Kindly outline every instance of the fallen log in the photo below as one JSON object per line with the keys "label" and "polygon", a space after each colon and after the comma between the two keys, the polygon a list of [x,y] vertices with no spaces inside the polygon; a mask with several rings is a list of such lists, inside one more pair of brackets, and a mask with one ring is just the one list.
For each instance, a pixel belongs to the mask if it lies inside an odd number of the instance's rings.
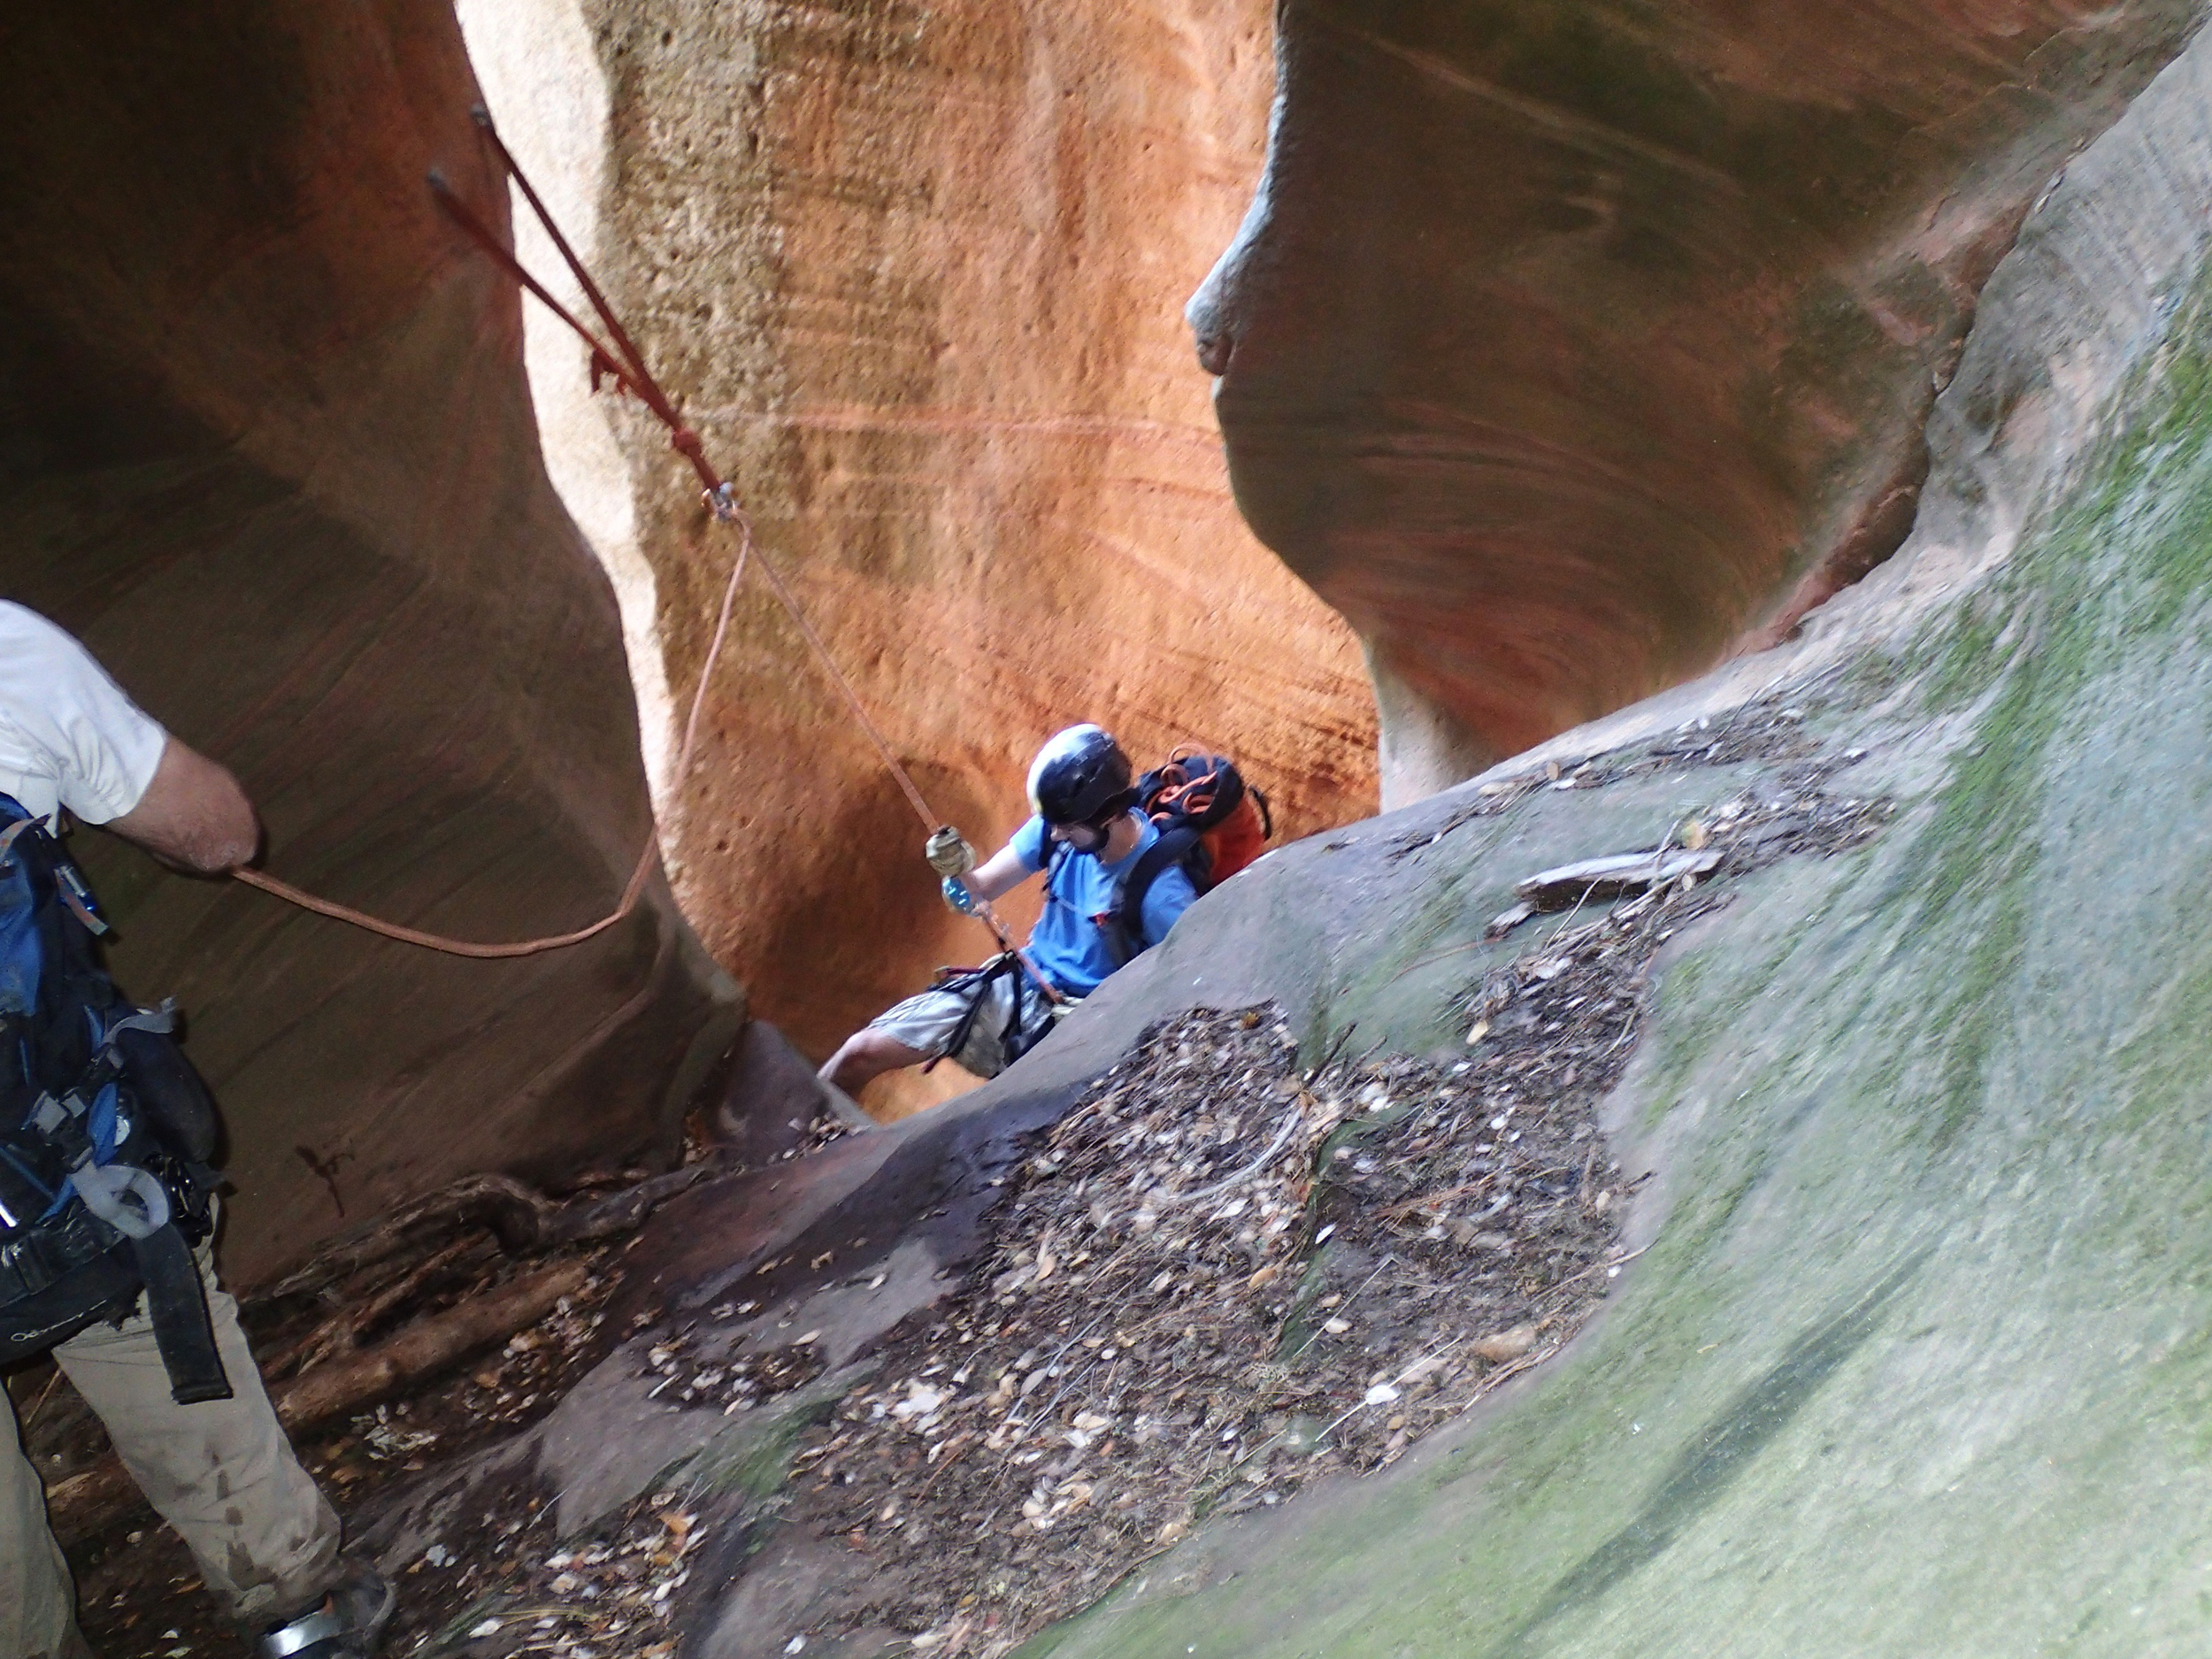
{"label": "fallen log", "polygon": [[562,1299],[580,1294],[588,1283],[588,1271],[582,1262],[565,1262],[518,1279],[404,1329],[384,1342],[319,1365],[272,1391],[279,1418],[294,1432],[390,1396],[407,1385],[435,1374],[494,1341],[503,1340],[549,1315]]}
{"label": "fallen log", "polygon": [[345,1309],[277,1356],[261,1359],[264,1378],[272,1386],[294,1375],[304,1373],[363,1345],[365,1334],[399,1312],[426,1285],[490,1241],[472,1231],[419,1263],[359,1305]]}
{"label": "fallen log", "polygon": [[722,1171],[723,1163],[710,1158],[641,1181],[608,1196],[562,1204],[510,1176],[488,1173],[472,1175],[394,1210],[335,1239],[307,1263],[252,1296],[257,1304],[315,1291],[401,1253],[425,1238],[477,1225],[489,1229],[510,1253],[530,1254],[567,1244],[595,1240],[635,1228],[659,1202]]}
{"label": "fallen log", "polygon": [[[547,1267],[405,1329],[385,1342],[318,1367],[269,1391],[280,1421],[295,1434],[341,1415],[357,1411],[454,1365],[488,1345],[511,1337],[550,1314],[563,1298],[580,1294],[589,1283],[586,1264],[572,1260]],[[48,1494],[49,1522],[65,1544],[93,1535],[125,1517],[143,1501],[119,1459],[111,1454],[93,1467],[57,1485]]]}

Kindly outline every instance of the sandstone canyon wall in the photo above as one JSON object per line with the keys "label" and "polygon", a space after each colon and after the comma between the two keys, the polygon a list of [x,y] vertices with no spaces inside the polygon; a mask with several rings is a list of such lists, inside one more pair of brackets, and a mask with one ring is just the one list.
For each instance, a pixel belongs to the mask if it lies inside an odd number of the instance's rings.
{"label": "sandstone canyon wall", "polygon": [[[454,17],[437,4],[221,5],[190,17],[118,1],[7,23],[6,589],[78,628],[179,732],[237,766],[268,812],[277,869],[403,918],[488,937],[569,926],[604,908],[648,826],[649,765],[680,890],[713,950],[810,1048],[979,944],[915,867],[913,820],[785,623],[753,593],[711,697],[701,769],[680,791],[667,779],[667,698],[693,681],[729,551],[640,410],[587,404],[544,347],[526,384],[517,297],[434,211],[421,175],[434,162],[487,213],[499,196],[465,112],[477,92]],[[2069,151],[2121,108],[2194,20],[2186,4],[1935,6],[1906,27],[1885,11],[1386,8],[1356,16],[1301,1],[1282,12],[1280,96],[1260,204],[1195,309],[1243,507],[1299,572],[1365,631],[1402,787],[1435,780],[1695,668],[1893,537],[1915,495],[1921,419],[2017,217]],[[548,88],[511,124],[580,220],[640,337],[752,503],[771,550],[939,807],[987,841],[1011,827],[1028,750],[1067,718],[1103,715],[1143,754],[1189,737],[1237,750],[1299,832],[1357,811],[1372,785],[1372,714],[1352,635],[1240,526],[1172,305],[1233,228],[1274,73],[1260,8],[628,5],[469,4]],[[227,890],[169,879],[84,838],[125,925],[124,973],[194,1008],[195,1044],[240,1125],[234,1262],[250,1272],[391,1198],[468,1167],[541,1169],[643,1147],[737,1015],[733,992],[657,887],[645,916],[575,956],[489,967],[418,956]],[[548,488],[532,416],[542,419],[562,493]]]}
{"label": "sandstone canyon wall", "polygon": [[[518,1451],[563,1504],[607,1506],[606,1462],[576,1453],[609,1414],[654,1427],[622,1490],[710,1492],[726,1554],[703,1553],[671,1617],[704,1652],[748,1655],[889,1646],[966,1655],[2185,1655],[2201,1646],[2212,1501],[2204,1163],[2212,1095],[2212,940],[2193,896],[2212,889],[2212,36],[2200,36],[2043,196],[1985,288],[1956,371],[1926,424],[1932,466],[1913,534],[1892,558],[1770,646],[1397,812],[1304,841],[1196,905],[1166,943],[1104,985],[1033,1056],[944,1110],[687,1194],[654,1218],[625,1294],[665,1307]],[[1286,1162],[1302,1183],[1300,1243],[1248,1278],[1263,1236],[1248,1181],[1280,1155],[1300,1115],[1225,1110],[1206,1034],[1148,1032],[1194,1008],[1279,1010],[1306,1069],[1360,1051],[1429,1060],[1377,1078]],[[1347,1286],[1326,1304],[1268,1308],[1248,1365],[1221,1366],[1158,1304],[1134,1313],[1108,1288],[1173,1207],[1183,1211],[1179,1279],[1197,1318],[1241,1319],[1266,1285]],[[780,1397],[667,1407],[652,1354],[715,1352],[717,1319],[759,1355],[836,1340],[862,1360]],[[1679,841],[1710,858],[1702,877],[1615,902],[1586,888],[1519,926],[1493,925],[1538,870]],[[1468,1297],[1448,1329],[1376,1283],[1390,1258],[1460,1282]],[[1391,1202],[1367,1184],[1378,1164],[1446,1141],[1464,1173]],[[761,1498],[764,1449],[849,1390],[795,1461],[791,1503]],[[1017,1648],[1038,1567],[1094,1609]],[[902,1501],[932,1455],[982,1471],[953,1514]],[[1562,1217],[1581,1208],[1624,1218],[1609,1259],[1575,1268]],[[1309,1479],[1309,1456],[1364,1412],[1371,1472]],[[1588,1110],[1604,1139],[1515,1167],[1504,1148]],[[1162,1156],[1156,1110],[1216,1126],[1214,1171]],[[1518,1299],[1548,1269],[1598,1278],[1596,1317]],[[987,1352],[997,1321],[1018,1342],[1063,1319],[1065,1370]],[[458,1486],[389,1531],[408,1548],[478,1502]],[[895,1330],[979,1339],[926,1370]],[[1218,1448],[1203,1478],[1143,1448]],[[1086,1208],[1104,1248],[1073,1250],[1062,1226]],[[672,1478],[669,1425],[702,1449]],[[1092,1550],[1143,1555],[1117,1584]],[[849,1474],[867,1496],[808,1509]],[[880,1405],[887,1449],[854,1453]],[[1077,1519],[1101,1494],[1130,1522]],[[1163,1496],[1197,1511],[1155,1531]]]}
{"label": "sandstone canyon wall", "polygon": [[[236,768],[266,818],[272,869],[343,901],[465,938],[510,939],[573,927],[611,910],[651,825],[612,595],[541,472],[520,359],[517,299],[434,208],[423,175],[440,165],[489,212],[504,209],[466,114],[475,88],[450,11],[428,0],[343,6],[229,1],[191,8],[121,3],[16,12],[1,27],[0,296],[0,589],[78,630],[132,693],[179,734]],[[661,882],[629,922],[578,950],[514,963],[465,963],[376,941],[231,886],[171,878],[107,836],[76,837],[119,923],[118,972],[142,998],[175,994],[192,1015],[191,1051],[216,1086],[232,1125],[228,1271],[250,1280],[346,1222],[462,1172],[491,1168],[549,1176],[668,1143],[672,1110],[742,1017],[738,990],[703,956]]]}
{"label": "sandstone canyon wall", "polygon": [[[787,8],[690,0],[465,0],[460,14],[501,129],[586,242],[639,342],[753,511],[762,537],[934,806],[991,845],[1019,822],[1024,769],[1043,735],[1079,718],[1110,724],[1141,761],[1186,741],[1225,748],[1245,762],[1292,837],[1372,808],[1374,712],[1349,631],[1244,527],[1230,498],[1204,377],[1191,367],[1178,308],[1233,227],[1257,169],[1272,69],[1267,6],[1167,0],[1071,7],[957,1]],[[766,1013],[816,1054],[944,963],[976,959],[987,936],[945,912],[919,860],[917,821],[789,626],[755,584],[713,688],[696,776],[665,799],[664,843],[689,915]],[[707,523],[687,471],[637,407],[588,400],[582,349],[533,319],[531,367],[554,478],[626,585],[640,684],[663,680],[682,699],[695,679],[733,544]],[[894,1108],[944,1093],[948,1071],[876,1101]]]}
{"label": "sandstone canyon wall", "polygon": [[[1353,67],[1400,65],[1382,96],[1315,105],[1301,31],[1321,14],[1288,12],[1273,173],[1199,316],[1246,505],[1369,633],[1387,720],[1460,767],[1726,650],[1915,529],[1895,556],[1794,635],[1383,820],[1310,838],[1202,902],[1163,948],[1092,998],[1052,1041],[948,1110],[731,1178],[656,1219],[710,1281],[595,1372],[629,1394],[579,1390],[571,1445],[661,1490],[671,1425],[718,1434],[733,1417],[656,1394],[639,1360],[781,1261],[780,1304],[722,1312],[818,1336],[799,1308],[902,1316],[955,1293],[964,1229],[1023,1149],[1158,1019],[1203,1004],[1276,1003],[1297,1029],[1302,1058],[1363,1049],[1519,1067],[1470,1009],[1603,948],[1593,909],[1493,938],[1486,925],[1537,869],[1648,847],[1753,810],[1811,825],[1822,806],[1872,807],[1864,840],[1740,841],[1617,991],[1634,1009],[1630,1071],[1604,1105],[1628,1212],[1604,1311],[1573,1340],[1379,1477],[1240,1515],[1225,1507],[1040,1647],[1075,1655],[2193,1653],[2212,1545],[2212,37],[2170,62],[2195,7],[1637,8],[1609,0],[1516,9],[1557,50],[1526,78],[1479,72],[1479,7],[1332,12]],[[651,645],[686,686],[726,551],[636,413],[526,389],[512,296],[430,214],[423,168],[435,161],[487,211],[498,200],[463,112],[472,88],[451,19],[434,6],[104,6],[5,26],[5,587],[76,626],[182,734],[234,763],[268,810],[278,866],[416,921],[487,936],[574,923],[610,902],[649,820],[645,766],[620,651]],[[1357,748],[1340,724],[1352,648],[1317,612],[1269,637],[1221,595],[1265,596],[1263,562],[1230,580],[1218,502],[1161,413],[989,403],[977,342],[1034,342],[1059,296],[1119,293],[1125,267],[1097,277],[1089,242],[1039,234],[1015,303],[985,303],[1020,130],[958,150],[979,180],[930,166],[931,115],[979,107],[1055,131],[1052,96],[1113,104],[1102,58],[1063,78],[1025,53],[1085,20],[838,8],[703,17],[735,31],[718,59],[682,19],[575,19],[606,91],[604,150],[571,157],[621,289],[873,700],[947,808],[979,829],[1010,815],[1028,733],[964,718],[983,694],[1053,724],[1045,697],[1069,661],[1105,663],[1134,709],[1157,685],[1158,618],[1199,621],[1271,641],[1279,717],[1255,769]],[[165,876],[96,838],[124,968],[199,1015],[194,1048],[214,1072],[242,1134],[232,1265],[266,1266],[332,1224],[463,1167],[554,1165],[647,1145],[735,994],[694,949],[671,896],[598,947],[493,969],[443,963]],[[856,1004],[910,928],[965,952],[926,889],[865,886],[915,833],[780,622],[749,611],[724,684],[709,772],[672,807],[673,843],[690,859],[760,860],[768,909],[695,861],[687,890],[733,961],[743,951]],[[760,1571],[758,1509],[707,1554],[671,1627],[788,1653],[883,1560],[840,1533],[811,1553],[811,1585]],[[1624,41],[1809,124],[1717,126],[1738,150],[1612,74]],[[1529,216],[1512,281],[1432,245],[1483,205],[1478,162]],[[1627,157],[1614,194],[1517,196],[1533,134]],[[896,69],[1016,65],[1025,98],[964,103],[917,78],[910,126],[870,126]],[[1090,565],[1017,557],[1064,498],[1099,503]],[[698,211],[685,147],[783,157]],[[1130,498],[1173,557],[1091,621],[1102,572],[1163,544],[1139,539]],[[617,578],[602,579],[536,461],[531,399],[557,451],[563,488]],[[1413,142],[1478,103],[1522,148]],[[1667,171],[1687,152],[1712,194],[1628,193],[1629,159]],[[1469,380],[1440,290],[1512,373]],[[1354,1340],[1409,1382],[1416,1355],[1387,1313]],[[1174,637],[1225,709],[1231,680],[1205,626]],[[792,1419],[721,1469],[756,1497]],[[726,88],[633,96],[657,74],[735,65]],[[515,1552],[472,1501],[436,1537]],[[1084,334],[1107,380],[1137,334]],[[1095,177],[1079,133],[1056,205]],[[701,127],[733,110],[774,111],[706,145]],[[806,50],[754,88],[750,52]],[[1561,1088],[1588,1052],[1563,1017]],[[917,297],[891,283],[910,269],[953,274]]]}
{"label": "sandstone canyon wall", "polygon": [[[1281,997],[1325,1044],[1350,1018],[1409,1048],[1465,1052],[1462,996],[1512,956],[1540,960],[1548,938],[1484,941],[1479,926],[1527,871],[1630,845],[1731,800],[1773,803],[1820,788],[1895,809],[1869,844],[1724,875],[1727,906],[1682,930],[1655,964],[1648,1025],[1609,1112],[1613,1150],[1640,1188],[1607,1311],[1559,1356],[1487,1400],[1426,1455],[1273,1517],[1215,1521],[1050,1644],[1059,1658],[1448,1653],[1519,1659],[1642,1654],[1903,1659],[1935,1655],[2181,1655],[2202,1645],[2212,1479],[2204,1289],[2212,1238],[2201,1192],[2212,1106],[2212,935],[2193,895],[2212,889],[2212,37],[2200,36],[2043,198],[1985,289],[1966,350],[1931,425],[1927,506],[1895,559],[1813,618],[1801,637],[1546,746],[1484,780],[1355,832],[1361,851],[1299,849],[1082,1013],[1118,1025],[1094,1055],[1188,998],[1177,970],[1240,926],[1265,933],[1274,961],[1217,995]],[[1550,760],[1585,783],[1515,794]]]}
{"label": "sandstone canyon wall", "polygon": [[1382,703],[1385,800],[1406,800],[1708,667],[1738,645],[1778,636],[1809,607],[1891,552],[1909,528],[1927,462],[1920,428],[1955,363],[1982,285],[2029,206],[2070,154],[2115,119],[2197,20],[2187,0],[1943,0],[1918,8],[1486,0],[1467,4],[1285,0],[1280,15],[1281,82],[1266,175],[1239,237],[1190,305],[1201,357],[1214,370],[1238,499],[1263,538],[1360,630]]}

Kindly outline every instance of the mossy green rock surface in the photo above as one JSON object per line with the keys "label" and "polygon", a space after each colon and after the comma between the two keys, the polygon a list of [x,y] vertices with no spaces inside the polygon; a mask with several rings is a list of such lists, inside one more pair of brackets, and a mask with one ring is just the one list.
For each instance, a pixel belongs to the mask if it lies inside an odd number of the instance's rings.
{"label": "mossy green rock surface", "polygon": [[[1844,603],[1824,638],[1553,749],[1620,760],[1699,709],[1801,707],[1807,741],[1852,762],[1829,787],[1892,799],[1896,816],[1871,843],[1832,857],[1787,857],[1739,883],[1733,905],[1667,946],[1634,1066],[1612,1104],[1619,1156],[1650,1171],[1612,1300],[1577,1344],[1386,1473],[1302,1500],[1277,1517],[1203,1531],[1029,1651],[1075,1655],[2147,1655],[2212,1650],[2212,304],[2199,227],[2167,211],[2205,169],[2205,70],[2195,50],[2068,176],[1992,286],[1978,336],[1932,434],[1939,495],[1900,562]],[[1320,1041],[1348,1025],[1417,1048],[1459,1042],[1453,1001],[1493,956],[1532,943],[1479,941],[1516,879],[1563,858],[1651,846],[1677,820],[1740,790],[1790,787],[1785,762],[1753,760],[1532,794],[1408,851],[1482,798],[1471,788],[1283,857],[1248,895],[1209,902],[1148,976],[1145,999],[1206,997],[1205,975],[1282,997]],[[1223,952],[1264,937],[1265,964],[1223,971]]]}

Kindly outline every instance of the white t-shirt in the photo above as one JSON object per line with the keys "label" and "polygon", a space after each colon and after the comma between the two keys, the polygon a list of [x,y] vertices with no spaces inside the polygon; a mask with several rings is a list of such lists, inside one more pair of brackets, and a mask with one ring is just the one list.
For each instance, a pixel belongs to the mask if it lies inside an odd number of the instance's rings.
{"label": "white t-shirt", "polygon": [[24,606],[0,600],[0,789],[33,814],[50,820],[59,806],[87,824],[104,824],[134,809],[150,784],[168,737],[163,727],[134,705],[84,647],[65,631]]}

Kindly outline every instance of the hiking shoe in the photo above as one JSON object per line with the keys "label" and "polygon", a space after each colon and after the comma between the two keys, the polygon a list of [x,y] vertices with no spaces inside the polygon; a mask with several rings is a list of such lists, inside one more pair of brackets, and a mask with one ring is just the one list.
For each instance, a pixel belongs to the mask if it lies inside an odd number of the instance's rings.
{"label": "hiking shoe", "polygon": [[252,1646],[253,1659],[371,1659],[396,1601],[394,1587],[374,1567],[363,1563],[354,1566],[316,1605],[294,1618],[264,1631]]}

